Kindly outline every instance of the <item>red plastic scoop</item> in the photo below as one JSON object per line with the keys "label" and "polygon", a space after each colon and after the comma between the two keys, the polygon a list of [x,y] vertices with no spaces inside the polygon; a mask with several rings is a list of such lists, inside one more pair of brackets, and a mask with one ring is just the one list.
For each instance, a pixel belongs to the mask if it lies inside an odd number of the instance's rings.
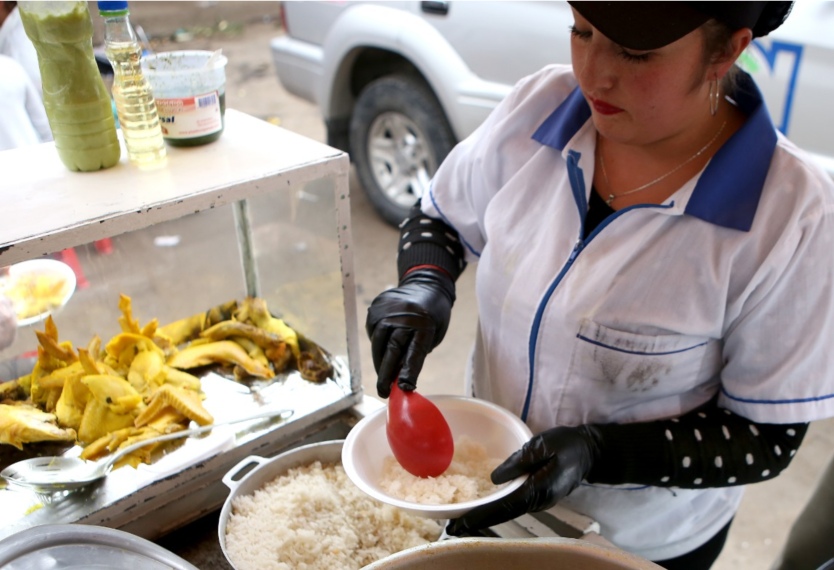
{"label": "red plastic scoop", "polygon": [[449,425],[436,405],[415,391],[408,392],[401,390],[395,380],[388,402],[386,432],[389,444],[396,459],[405,470],[418,477],[436,477],[444,473],[451,463],[454,452],[454,443]]}

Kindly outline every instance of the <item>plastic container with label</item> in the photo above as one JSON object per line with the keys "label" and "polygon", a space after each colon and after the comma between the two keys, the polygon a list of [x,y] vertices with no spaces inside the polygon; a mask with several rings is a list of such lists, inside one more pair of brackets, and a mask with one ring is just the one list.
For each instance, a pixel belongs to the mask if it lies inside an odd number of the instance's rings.
{"label": "plastic container with label", "polygon": [[185,50],[147,55],[142,59],[142,71],[150,84],[155,98],[163,136],[166,142],[173,146],[196,146],[212,142],[218,139],[224,129],[225,101],[225,67],[228,59],[218,52],[194,50]]}

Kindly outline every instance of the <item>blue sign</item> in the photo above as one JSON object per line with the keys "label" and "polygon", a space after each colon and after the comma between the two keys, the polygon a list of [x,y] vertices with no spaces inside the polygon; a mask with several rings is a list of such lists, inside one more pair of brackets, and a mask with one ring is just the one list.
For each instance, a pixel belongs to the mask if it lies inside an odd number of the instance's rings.
{"label": "blue sign", "polygon": [[[803,51],[803,45],[774,40],[770,41],[757,39],[753,41],[739,60],[740,66],[753,75],[769,104],[771,115],[778,129],[786,135],[788,134],[790,119]],[[781,103],[781,109],[773,108]]]}

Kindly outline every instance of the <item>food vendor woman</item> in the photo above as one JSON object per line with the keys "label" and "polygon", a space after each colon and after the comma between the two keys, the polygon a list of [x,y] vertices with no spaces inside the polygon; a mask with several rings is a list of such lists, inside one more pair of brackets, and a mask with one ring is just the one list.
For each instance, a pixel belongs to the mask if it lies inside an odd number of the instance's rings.
{"label": "food vendor woman", "polygon": [[537,435],[491,474],[497,484],[528,472],[526,484],[507,498],[449,522],[449,533],[460,534],[559,504],[597,519],[607,540],[670,569],[707,569],[718,556],[746,485],[773,478],[788,465],[801,442],[809,422],[834,415],[834,258],[834,182],[774,127],[755,83],[734,64],[753,38],[764,36],[783,23],[791,8],[790,2],[571,2],[575,22],[571,29],[572,66],[553,65],[521,80],[478,129],[450,153],[401,230],[398,263],[400,284],[376,297],[366,316],[381,397],[387,397],[395,377],[404,389],[414,388],[425,357],[444,337],[455,295],[454,282],[468,262],[477,262],[478,333],[469,368],[467,391],[516,412]]}

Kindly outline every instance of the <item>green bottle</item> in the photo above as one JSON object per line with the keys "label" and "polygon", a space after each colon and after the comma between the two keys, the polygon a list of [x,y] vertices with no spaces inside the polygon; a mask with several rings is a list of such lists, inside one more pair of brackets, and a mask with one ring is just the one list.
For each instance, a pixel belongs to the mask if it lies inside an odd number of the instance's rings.
{"label": "green bottle", "polygon": [[66,167],[72,171],[94,171],[111,167],[119,161],[121,151],[109,95],[96,65],[92,44],[92,22],[86,1],[42,2],[44,1],[21,1],[18,5],[24,29],[36,48],[42,79],[44,104],[59,156]]}

